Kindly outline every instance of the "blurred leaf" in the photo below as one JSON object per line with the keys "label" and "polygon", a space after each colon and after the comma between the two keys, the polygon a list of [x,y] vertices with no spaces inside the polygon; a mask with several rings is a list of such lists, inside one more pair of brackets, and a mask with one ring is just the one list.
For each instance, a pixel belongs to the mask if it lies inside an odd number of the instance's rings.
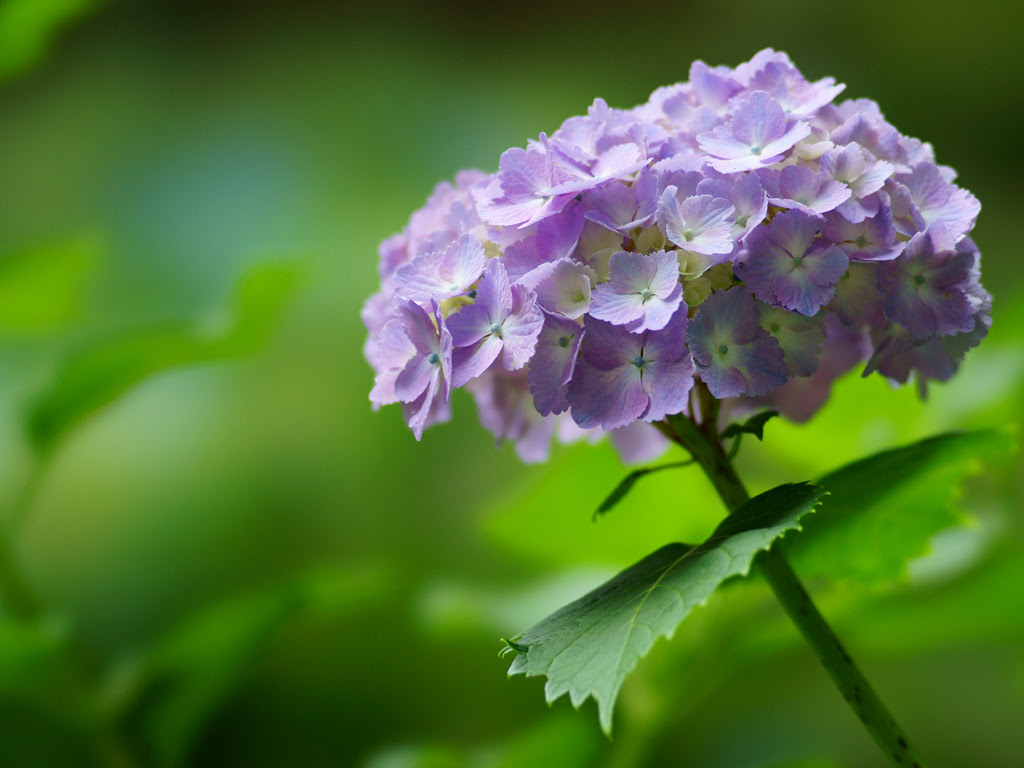
{"label": "blurred leaf", "polygon": [[422,745],[386,749],[372,756],[365,764],[365,768],[542,768],[549,766],[560,768],[583,768],[592,764],[602,748],[599,733],[580,718],[560,713],[544,717],[539,723],[513,736],[504,743],[491,744],[479,749],[467,750],[444,745]]}
{"label": "blurred leaf", "polygon": [[0,694],[29,694],[38,695],[43,688],[49,690],[48,685],[62,678],[67,669],[65,653],[67,637],[66,628],[48,621],[27,623],[5,619],[0,621]]}
{"label": "blurred leaf", "polygon": [[579,717],[563,716],[545,717],[539,724],[518,735],[509,741],[493,768],[537,768],[541,766],[557,766],[561,768],[584,768],[592,763],[598,755],[601,747],[599,731]]}
{"label": "blurred leaf", "polygon": [[147,765],[173,766],[182,765],[194,740],[207,720],[236,689],[286,625],[301,618],[337,617],[363,604],[372,604],[393,586],[388,572],[371,566],[337,571],[319,570],[256,594],[227,601],[202,612],[181,626],[142,661],[138,683],[121,712],[126,726],[138,735]]}
{"label": "blurred leaf", "polygon": [[728,578],[747,573],[756,554],[789,530],[798,529],[800,518],[814,507],[825,491],[809,484],[786,484],[751,499],[722,522],[708,540],[697,546],[670,543],[593,591],[551,615],[517,638],[514,648],[521,651],[509,668],[509,674],[546,675],[545,695],[549,704],[568,692],[575,707],[591,696],[597,701],[602,728],[610,734],[613,704],[626,676],[660,636],[670,637],[693,607],[703,604],[715,589]]}
{"label": "blurred leaf", "polygon": [[27,417],[27,430],[38,452],[45,453],[52,449],[67,432],[150,376],[177,367],[227,359],[251,353],[263,343],[297,286],[301,273],[298,263],[257,264],[247,272],[237,286],[233,303],[233,319],[227,329],[211,331],[195,323],[168,324],[135,330],[113,338],[105,338],[78,350],[65,361],[48,391],[30,407]]}
{"label": "blurred leaf", "polygon": [[0,80],[34,66],[47,51],[54,37],[62,27],[100,4],[98,0],[5,0],[0,6]]}
{"label": "blurred leaf", "polygon": [[82,237],[75,239],[0,256],[0,335],[22,335],[56,330],[77,319],[80,314],[83,289],[99,262],[100,244],[95,238]]}
{"label": "blurred leaf", "polygon": [[1012,442],[1006,434],[993,431],[947,433],[874,455],[847,465],[822,477],[818,483],[830,492],[820,513],[807,522],[803,536],[784,545],[801,577],[853,579],[861,583],[884,582],[904,577],[908,561],[927,552],[930,540],[937,532],[964,522],[954,503],[963,479],[981,469],[981,463],[1009,453]]}

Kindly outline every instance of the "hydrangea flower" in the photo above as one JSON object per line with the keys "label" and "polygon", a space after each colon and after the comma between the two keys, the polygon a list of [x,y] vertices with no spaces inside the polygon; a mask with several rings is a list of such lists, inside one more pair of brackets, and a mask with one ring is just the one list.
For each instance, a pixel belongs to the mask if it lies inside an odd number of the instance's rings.
{"label": "hydrangea flower", "polygon": [[682,286],[679,279],[679,262],[674,252],[658,251],[650,255],[622,251],[614,254],[609,261],[610,282],[599,285],[594,291],[590,308],[590,316],[613,324],[624,325],[631,331],[659,330],[665,327],[682,302]]}
{"label": "hydrangea flower", "polygon": [[834,380],[859,364],[896,382],[947,380],[990,327],[991,299],[980,283],[980,255],[970,236],[981,206],[924,142],[901,135],[870,99],[835,101],[844,87],[830,78],[808,81],[784,53],[767,49],[735,68],[693,63],[688,81],[657,89],[644,105],[618,110],[597,99],[584,115],[570,118],[555,131],[502,153],[495,174],[468,170],[437,186],[405,228],[380,245],[380,288],[362,307],[368,338],[363,352],[376,373],[372,404],[401,403],[417,440],[428,425],[448,419],[451,389],[465,386],[477,402],[480,422],[500,440],[513,440],[524,461],[543,461],[552,441],[595,440],[605,433],[628,458],[649,458],[665,447],[665,439],[649,423],[689,410],[695,386],[735,406],[768,404],[794,419],[808,419],[826,400]]}
{"label": "hydrangea flower", "polygon": [[686,348],[686,312],[683,304],[663,329],[636,334],[621,327],[588,316],[585,323],[587,334],[577,365],[577,370],[569,385],[568,398],[573,419],[583,428],[600,427],[607,430],[625,426],[637,420],[656,421],[669,414],[686,411],[687,397],[693,382],[693,362]]}

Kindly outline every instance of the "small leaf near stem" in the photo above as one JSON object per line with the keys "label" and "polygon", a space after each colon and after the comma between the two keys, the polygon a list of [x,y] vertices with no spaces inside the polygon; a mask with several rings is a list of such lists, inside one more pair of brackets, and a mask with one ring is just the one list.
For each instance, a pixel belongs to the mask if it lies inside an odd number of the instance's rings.
{"label": "small leaf near stem", "polygon": [[748,434],[754,435],[759,441],[763,441],[763,433],[764,427],[768,420],[779,415],[779,411],[769,410],[755,414],[742,423],[738,422],[732,423],[724,429],[719,437],[722,440],[730,438],[735,438],[726,457],[731,460],[738,454],[743,435]]}
{"label": "small leaf near stem", "polygon": [[594,522],[600,516],[614,508],[632,489],[639,480],[649,474],[672,468],[684,467],[695,463],[693,459],[683,461],[673,462],[642,469],[635,470],[626,476],[601,503],[593,515]]}

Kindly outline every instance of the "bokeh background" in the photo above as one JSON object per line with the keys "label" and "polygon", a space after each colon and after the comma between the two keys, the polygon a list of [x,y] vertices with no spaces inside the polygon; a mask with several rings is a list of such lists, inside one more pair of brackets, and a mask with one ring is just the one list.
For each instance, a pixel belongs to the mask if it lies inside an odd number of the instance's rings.
{"label": "bokeh background", "polygon": [[[89,0],[0,1],[0,502],[14,559],[40,609],[0,618],[0,766],[365,766],[369,768],[706,766],[710,768],[870,768],[884,761],[760,583],[744,584],[719,594],[644,662],[620,699],[614,741],[600,735],[592,702],[575,713],[565,700],[548,709],[539,680],[506,679],[498,643],[669,540],[700,540],[722,514],[697,470],[654,475],[609,516],[593,524],[590,513],[625,471],[607,445],[558,449],[548,465],[526,467],[478,426],[469,397],[455,398],[456,419],[415,443],[395,407],[371,413],[359,307],[376,286],[376,243],[400,228],[436,182],[467,166],[495,170],[499,154],[583,111],[597,95],[618,107],[643,102],[655,87],[685,78],[692,59],[733,66],[766,45],[786,50],[808,77],[836,76],[850,97],[871,96],[902,132],[928,140],[984,205],[975,233],[995,308],[993,331],[952,384],[934,388],[927,403],[878,379],[845,378],[821,416],[805,427],[772,422],[764,444],[745,444],[740,467],[755,488],[814,477],[844,461],[946,429],[1019,426],[1024,412],[1024,276],[1020,264],[1023,26],[1016,5],[995,3],[648,2],[643,4],[431,3],[93,2]],[[970,524],[934,538],[931,555],[914,558],[899,578],[836,578],[814,584],[814,592],[879,690],[935,766],[1024,766],[1024,495],[1020,457],[1005,450],[983,451],[957,496]]]}

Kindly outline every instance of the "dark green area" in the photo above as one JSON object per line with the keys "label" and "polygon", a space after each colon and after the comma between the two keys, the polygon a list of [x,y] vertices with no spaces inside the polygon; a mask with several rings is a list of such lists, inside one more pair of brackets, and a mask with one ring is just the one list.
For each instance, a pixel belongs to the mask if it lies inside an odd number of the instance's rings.
{"label": "dark green area", "polygon": [[413,441],[396,407],[372,413],[358,307],[376,287],[376,243],[400,228],[437,182],[464,167],[496,168],[499,153],[583,111],[597,95],[618,107],[642,102],[655,87],[685,78],[692,59],[735,65],[766,45],[785,49],[809,77],[836,76],[851,97],[872,97],[901,131],[928,140],[984,205],[975,233],[995,307],[993,331],[952,384],[934,387],[927,404],[877,378],[841,380],[823,413],[802,427],[777,419],[739,451],[740,470],[753,491],[822,476],[848,461],[945,431],[995,426],[993,437],[943,444],[942,457],[886,506],[871,497],[874,472],[837,478],[866,499],[866,514],[834,492],[808,530],[835,504],[837,521],[795,556],[824,612],[934,768],[1019,766],[1024,712],[1024,467],[1008,436],[1024,418],[1024,277],[1018,260],[1022,162],[1015,150],[1024,116],[1021,12],[1008,3],[823,3],[477,4],[156,3],[13,0],[0,4],[0,490],[0,516],[22,517],[14,553],[26,581],[49,610],[30,622],[0,621],[0,766],[86,766],[118,759],[104,733],[124,732],[141,765],[552,768],[687,765],[727,768],[882,765],[880,756],[761,583],[728,585],[652,652],[621,690],[614,742],[602,738],[590,703],[578,715],[562,700],[549,711],[537,681],[507,681],[496,638],[534,623],[670,541],[704,541],[724,514],[697,467],[650,474],[596,524],[590,515],[626,473],[607,445],[562,448],[546,466],[524,467],[477,425],[470,397],[456,397],[454,422]]}

